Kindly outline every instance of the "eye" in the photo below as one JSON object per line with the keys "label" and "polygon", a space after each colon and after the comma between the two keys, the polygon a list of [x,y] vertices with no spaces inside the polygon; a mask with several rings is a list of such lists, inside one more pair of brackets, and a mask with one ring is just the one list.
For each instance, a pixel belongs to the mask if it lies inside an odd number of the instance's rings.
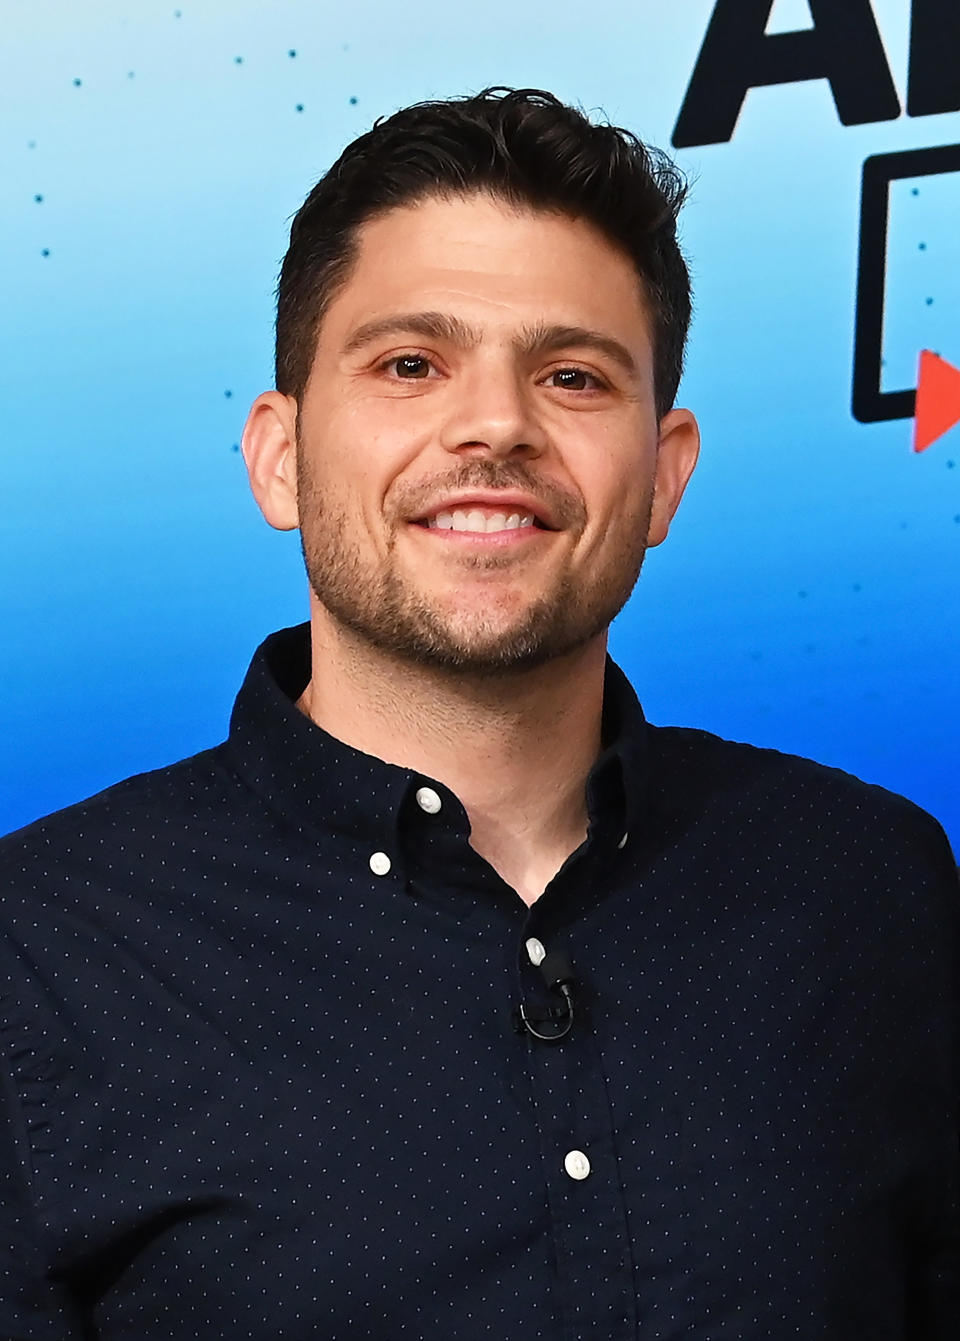
{"label": "eye", "polygon": [[598,377],[583,369],[575,367],[564,367],[553,371],[546,380],[563,390],[580,391],[592,389],[601,389],[604,385]]}
{"label": "eye", "polygon": [[430,361],[425,356],[414,354],[406,354],[389,358],[380,366],[384,371],[393,369],[397,377],[410,380],[428,378],[431,366]]}

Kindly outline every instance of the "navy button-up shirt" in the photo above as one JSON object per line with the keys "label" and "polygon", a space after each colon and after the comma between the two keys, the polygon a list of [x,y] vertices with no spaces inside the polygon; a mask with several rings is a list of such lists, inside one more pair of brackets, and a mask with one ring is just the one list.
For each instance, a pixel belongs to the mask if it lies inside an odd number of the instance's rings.
{"label": "navy button-up shirt", "polygon": [[530,909],[469,845],[466,812],[443,784],[357,752],[325,734],[293,706],[309,675],[308,630],[304,626],[269,638],[251,664],[225,743],[178,765],[132,779],[0,842],[2,1038],[0,1105],[0,1336],[6,1341],[358,1341],[362,1340],[628,1341],[955,1341],[960,1334],[960,1218],[958,1204],[958,904],[955,868],[942,830],[908,802],[831,769],[694,731],[648,727],[628,683],[611,665],[605,689],[604,752],[588,780],[589,835]]}

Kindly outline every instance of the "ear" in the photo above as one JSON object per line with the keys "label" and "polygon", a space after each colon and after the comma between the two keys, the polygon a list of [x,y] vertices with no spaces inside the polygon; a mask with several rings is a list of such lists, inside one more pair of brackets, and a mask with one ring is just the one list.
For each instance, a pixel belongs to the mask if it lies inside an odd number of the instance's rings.
{"label": "ear", "polygon": [[698,458],[700,441],[698,424],[691,411],[684,409],[672,409],[661,420],[650,525],[647,540],[648,547],[659,545],[666,537],[671,523]]}
{"label": "ear", "polygon": [[281,530],[295,529],[299,524],[297,496],[296,448],[297,403],[295,398],[270,390],[256,398],[250,410],[242,436],[242,451],[252,491],[263,516],[270,525]]}

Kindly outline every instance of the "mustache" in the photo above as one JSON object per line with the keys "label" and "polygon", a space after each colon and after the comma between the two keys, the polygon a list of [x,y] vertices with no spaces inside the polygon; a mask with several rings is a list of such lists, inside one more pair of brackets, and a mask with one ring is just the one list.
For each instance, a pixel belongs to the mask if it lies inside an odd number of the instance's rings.
{"label": "mustache", "polygon": [[459,462],[452,471],[413,483],[399,484],[391,492],[388,502],[391,520],[401,520],[427,512],[440,500],[451,492],[475,489],[489,491],[518,489],[543,503],[559,527],[582,529],[586,522],[586,509],[579,495],[542,476],[521,461],[503,461],[475,458]]}

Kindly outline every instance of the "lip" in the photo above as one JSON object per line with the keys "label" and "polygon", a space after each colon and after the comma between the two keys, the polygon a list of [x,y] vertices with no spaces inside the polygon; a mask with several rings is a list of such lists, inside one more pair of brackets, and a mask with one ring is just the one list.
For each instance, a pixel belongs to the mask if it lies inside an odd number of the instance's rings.
{"label": "lip", "polygon": [[[508,513],[529,513],[534,517],[535,527],[525,529],[549,531],[559,529],[547,505],[537,498],[519,491],[509,490],[493,490],[489,491],[473,491],[449,494],[434,502],[418,516],[410,519],[412,523],[420,525],[427,529],[426,523],[440,513],[479,507],[494,509]],[[487,534],[494,536],[513,533],[495,532]],[[482,534],[457,532],[452,534]]]}

